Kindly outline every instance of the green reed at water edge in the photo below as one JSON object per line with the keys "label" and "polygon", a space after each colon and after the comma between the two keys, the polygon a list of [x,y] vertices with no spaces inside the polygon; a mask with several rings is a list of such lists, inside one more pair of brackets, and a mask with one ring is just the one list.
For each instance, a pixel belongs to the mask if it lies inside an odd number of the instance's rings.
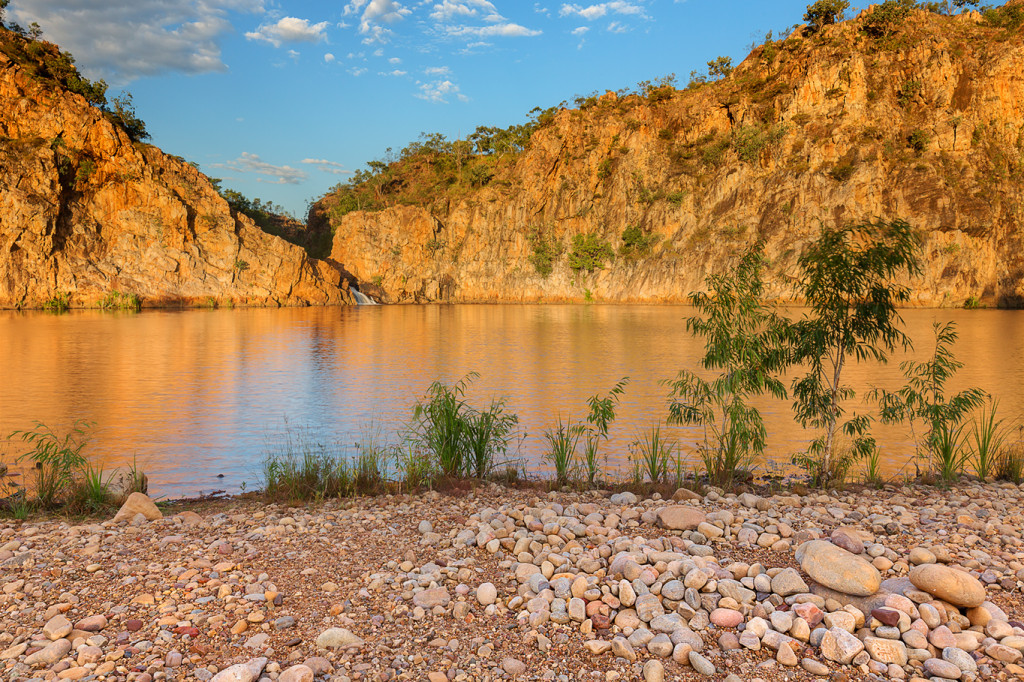
{"label": "green reed at water edge", "polygon": [[146,492],[147,479],[135,462],[115,480],[115,472],[106,475],[103,468],[90,462],[85,453],[89,440],[89,431],[95,426],[93,422],[80,419],[65,428],[53,428],[41,422],[34,422],[33,428],[13,431],[8,437],[8,442],[22,442],[28,449],[15,456],[15,463],[31,463],[33,478],[31,487],[15,483],[11,470],[5,465],[0,466],[0,508],[18,518],[25,518],[35,510],[57,511],[73,515],[101,514],[117,508],[131,492]]}

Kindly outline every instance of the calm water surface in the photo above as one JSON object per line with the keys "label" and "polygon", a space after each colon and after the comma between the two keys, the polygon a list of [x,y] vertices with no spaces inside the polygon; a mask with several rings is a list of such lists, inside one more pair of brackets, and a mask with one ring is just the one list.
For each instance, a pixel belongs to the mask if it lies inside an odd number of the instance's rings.
{"label": "calm water surface", "polygon": [[[526,432],[519,454],[536,469],[543,469],[543,432],[558,417],[584,417],[587,396],[608,390],[621,376],[631,377],[608,447],[610,469],[625,471],[630,443],[640,430],[665,417],[665,389],[660,382],[683,368],[694,368],[703,350],[684,330],[689,308],[672,306],[438,305],[240,310],[146,311],[137,315],[79,311],[63,314],[0,312],[0,434],[32,426],[34,419],[54,426],[82,418],[97,422],[87,453],[108,468],[136,461],[150,476],[152,493],[174,496],[258,486],[259,465],[269,444],[288,428],[309,427],[328,440],[352,444],[373,425],[387,434],[399,432],[415,401],[434,379],[455,380],[474,370],[482,375],[470,389],[470,400],[482,405],[492,396],[505,396]],[[921,359],[930,350],[932,321],[958,321],[961,337],[957,350],[965,365],[955,384],[981,386],[1000,398],[1003,416],[1024,415],[1024,311],[909,310],[903,314]],[[761,401],[769,430],[771,458],[782,463],[808,438],[792,420],[789,402]],[[893,389],[902,384],[896,361],[886,366],[851,366],[848,379],[860,391],[875,385]],[[889,473],[899,470],[913,453],[906,429],[888,428],[878,432]],[[670,430],[685,447],[696,439],[694,430],[674,427]],[[19,446],[0,442],[0,451],[9,461]]]}

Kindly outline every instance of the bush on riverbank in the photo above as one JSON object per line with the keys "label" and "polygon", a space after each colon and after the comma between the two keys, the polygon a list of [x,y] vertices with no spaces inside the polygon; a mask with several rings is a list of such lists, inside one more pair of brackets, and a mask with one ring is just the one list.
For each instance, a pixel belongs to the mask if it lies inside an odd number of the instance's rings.
{"label": "bush on riverbank", "polygon": [[34,480],[20,483],[15,480],[16,474],[5,465],[0,465],[0,509],[17,518],[25,519],[34,511],[57,512],[76,516],[106,513],[117,508],[132,492],[146,492],[148,484],[146,475],[140,471],[135,463],[126,470],[107,474],[103,468],[90,462],[84,453],[94,423],[84,420],[77,420],[65,429],[55,429],[36,421],[32,429],[16,430],[8,436],[9,441],[23,442],[28,449],[14,457],[16,463],[30,462]]}

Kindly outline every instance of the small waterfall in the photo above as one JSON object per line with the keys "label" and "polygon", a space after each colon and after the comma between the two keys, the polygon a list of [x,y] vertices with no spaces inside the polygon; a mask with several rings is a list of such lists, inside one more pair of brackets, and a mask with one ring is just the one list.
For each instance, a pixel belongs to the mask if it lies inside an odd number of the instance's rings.
{"label": "small waterfall", "polygon": [[358,305],[378,305],[378,303],[368,296],[362,293],[358,289],[352,288],[350,289],[353,294]]}

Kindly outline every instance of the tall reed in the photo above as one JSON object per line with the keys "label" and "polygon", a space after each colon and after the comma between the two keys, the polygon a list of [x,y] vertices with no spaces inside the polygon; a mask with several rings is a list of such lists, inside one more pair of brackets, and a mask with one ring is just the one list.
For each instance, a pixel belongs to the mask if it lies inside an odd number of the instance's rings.
{"label": "tall reed", "polygon": [[672,458],[672,453],[676,446],[673,440],[665,438],[662,434],[660,424],[655,424],[647,431],[641,433],[633,443],[634,454],[650,481],[655,484],[667,481],[669,464]]}
{"label": "tall reed", "polygon": [[546,457],[554,466],[556,477],[556,485],[561,486],[567,485],[576,468],[577,444],[584,431],[583,425],[578,423],[572,423],[571,419],[565,422],[559,416],[557,424],[554,428],[545,430],[544,435],[549,444],[549,450]]}
{"label": "tall reed", "polygon": [[970,457],[977,475],[981,480],[985,480],[993,473],[999,453],[1002,449],[1007,436],[1007,430],[1002,419],[997,419],[998,401],[993,400],[988,408],[983,407],[980,416],[974,421],[971,432],[971,444]]}

